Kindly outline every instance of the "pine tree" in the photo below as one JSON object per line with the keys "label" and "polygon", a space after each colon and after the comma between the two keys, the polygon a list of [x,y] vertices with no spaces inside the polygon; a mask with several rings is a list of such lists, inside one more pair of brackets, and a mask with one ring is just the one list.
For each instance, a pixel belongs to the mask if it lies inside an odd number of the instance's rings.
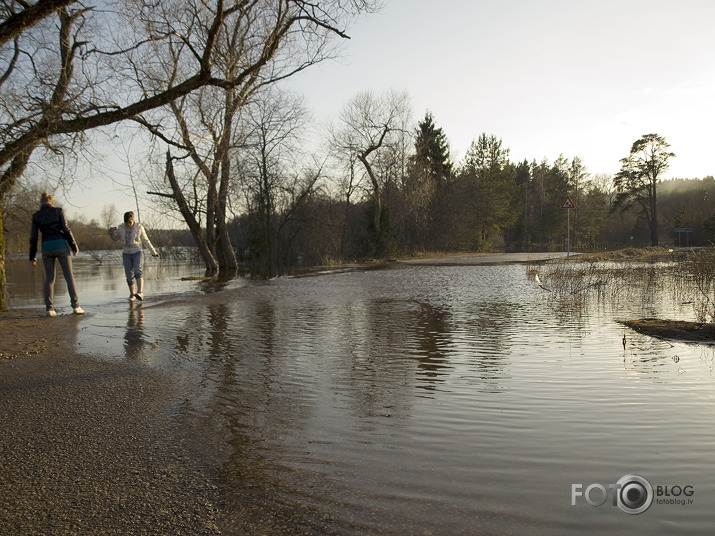
{"label": "pine tree", "polygon": [[418,123],[415,144],[415,154],[412,161],[415,171],[424,173],[438,183],[449,181],[453,173],[453,166],[449,154],[449,146],[447,138],[442,129],[436,127],[431,112],[426,112],[424,120]]}
{"label": "pine tree", "polygon": [[652,246],[659,246],[657,206],[657,187],[663,172],[669,167],[669,159],[675,157],[675,154],[667,150],[670,146],[663,137],[657,134],[646,134],[633,143],[629,156],[621,160],[622,167],[614,178],[614,184],[617,194],[613,209],[627,210],[634,205],[639,206],[649,226]]}

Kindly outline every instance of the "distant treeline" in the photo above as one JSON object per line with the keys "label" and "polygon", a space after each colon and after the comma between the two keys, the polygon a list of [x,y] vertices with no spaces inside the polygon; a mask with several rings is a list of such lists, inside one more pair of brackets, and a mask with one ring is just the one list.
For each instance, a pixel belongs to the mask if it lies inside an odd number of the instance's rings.
{"label": "distant treeline", "polygon": [[[504,208],[500,213],[492,212],[491,220],[482,213],[479,205],[488,203],[469,176],[459,176],[438,186],[429,209],[423,214],[415,213],[404,191],[395,184],[386,189],[382,220],[384,257],[408,256],[428,252],[525,251],[553,251],[566,249],[567,215],[561,204],[568,195],[577,207],[569,212],[571,251],[591,251],[650,245],[650,229],[637,208],[611,213],[612,194],[590,181],[580,190],[569,190],[566,180],[559,186],[558,179],[563,177],[564,160],[552,165],[523,163],[515,167],[519,180],[512,183],[513,192],[500,202]],[[327,264],[368,259],[375,256],[374,229],[372,225],[374,205],[369,201],[351,204],[328,197],[313,196],[294,211],[289,221],[275,227],[272,267],[285,267],[300,264]],[[672,179],[659,184],[658,199],[661,246],[706,246],[715,243],[715,179],[708,177],[704,179]],[[230,230],[239,260],[259,271],[266,263],[260,222],[246,215],[233,221]],[[676,228],[692,228],[692,232],[676,234]]]}
{"label": "distant treeline", "polygon": [[[388,145],[359,145],[351,135],[343,147],[348,171],[328,188],[314,187],[291,195],[288,201],[277,205],[279,188],[255,188],[245,196],[250,199],[244,214],[230,224],[231,239],[240,262],[266,277],[281,272],[284,267],[302,263],[312,265],[374,258],[381,259],[432,252],[529,251],[565,250],[568,233],[571,251],[593,251],[654,244],[648,218],[658,223],[660,245],[704,246],[715,242],[714,178],[657,180],[657,221],[652,205],[644,205],[640,197],[650,186],[631,187],[632,203],[624,203],[624,190],[617,189],[618,181],[608,174],[591,175],[579,158],[513,163],[501,139],[483,133],[473,142],[462,160],[456,164],[450,160],[448,140],[441,128],[437,128],[429,112],[406,144],[399,136]],[[568,197],[575,208],[561,208]],[[378,157],[370,152],[378,146],[383,151]]]}
{"label": "distant treeline", "polygon": [[[522,163],[513,167],[513,178],[507,198],[498,200],[502,210],[492,208],[491,219],[485,217],[479,205],[498,201],[481,195],[473,176],[461,174],[437,184],[429,208],[417,212],[403,185],[389,184],[385,191],[382,226],[386,257],[407,256],[426,252],[515,251],[544,251],[565,249],[566,211],[559,207],[567,195],[577,207],[570,212],[571,251],[590,251],[649,245],[650,236],[648,226],[635,207],[623,213],[611,213],[612,194],[595,180],[586,181],[584,187],[576,190],[568,187],[569,170],[574,163],[561,159],[551,165]],[[286,267],[360,261],[375,257],[373,205],[369,200],[348,204],[343,200],[317,194],[309,197],[287,217],[275,214],[270,263],[275,273],[282,273]],[[715,179],[709,177],[702,179],[672,179],[659,183],[658,202],[662,245],[705,246],[715,243]],[[260,274],[267,263],[267,252],[262,243],[264,222],[247,214],[232,220],[229,229],[237,256],[245,268]],[[38,207],[38,190],[8,197],[4,210],[7,253],[20,253],[28,250],[31,216]],[[82,250],[86,252],[121,248],[107,235],[105,222],[69,220],[69,224]],[[160,248],[195,245],[187,229],[150,229],[149,234],[154,245]],[[693,229],[688,233],[676,233],[674,229]]]}

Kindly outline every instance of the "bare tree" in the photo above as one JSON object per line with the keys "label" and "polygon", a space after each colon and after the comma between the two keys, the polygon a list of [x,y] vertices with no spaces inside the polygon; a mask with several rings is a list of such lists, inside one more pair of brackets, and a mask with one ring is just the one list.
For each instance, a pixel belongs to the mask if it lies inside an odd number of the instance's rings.
{"label": "bare tree", "polygon": [[320,165],[315,172],[302,173],[306,158],[303,148],[303,135],[310,118],[302,97],[286,92],[270,90],[245,109],[242,124],[246,135],[241,148],[236,152],[237,171],[253,235],[252,257],[258,264],[258,273],[269,278],[282,269],[285,259],[283,255],[282,231],[296,209],[309,195],[320,175]]}
{"label": "bare tree", "polygon": [[[168,183],[172,190],[171,195],[177,202],[193,200],[193,207],[178,207],[184,217],[191,212],[193,221],[190,228],[200,229],[203,220],[202,237],[194,236],[202,251],[208,269],[234,268],[238,265],[227,228],[227,211],[231,186],[231,156],[235,146],[233,133],[242,108],[263,98],[256,96],[257,92],[317,62],[331,57],[333,51],[330,45],[333,35],[344,35],[334,24],[345,24],[350,11],[339,11],[350,5],[335,1],[309,10],[304,2],[276,2],[265,3],[260,17],[255,19],[238,16],[225,19],[216,35],[216,50],[214,70],[225,80],[239,80],[237,84],[209,86],[170,103],[171,118],[156,112],[151,119],[144,115],[142,122],[157,138],[177,148],[187,156],[180,161],[193,165],[193,171],[187,167],[181,172],[172,164],[173,182]],[[156,62],[157,80],[182,78],[185,69],[187,49],[191,43],[189,56],[207,44],[200,40],[195,46],[192,38],[181,40]],[[284,25],[299,24],[298,28],[289,30],[270,52],[270,61],[263,61],[266,55],[265,44],[277,30],[283,31]],[[186,16],[193,20],[201,18],[202,5],[190,5]],[[173,13],[154,15],[154,20],[168,20]],[[318,13],[325,18],[322,23],[315,17]]]}
{"label": "bare tree", "polygon": [[12,39],[16,38],[25,31],[40,23],[43,20],[61,8],[77,3],[77,0],[39,0],[33,4],[19,0],[5,0],[0,5],[0,15],[2,18],[0,25],[0,47]]}
{"label": "bare tree", "polygon": [[[25,88],[36,85],[47,88],[46,79],[55,79],[52,94],[23,100],[24,108],[15,108],[16,112],[27,110],[24,115],[10,114],[6,105],[1,129],[0,166],[17,168],[39,144],[54,137],[74,134],[127,119],[151,123],[144,115],[202,87],[235,88],[269,82],[265,77],[266,67],[272,67],[273,81],[287,77],[323,58],[331,35],[346,36],[343,29],[347,19],[361,11],[373,9],[374,2],[367,0],[334,0],[317,4],[299,0],[274,0],[265,2],[225,0],[186,2],[180,0],[118,2],[115,10],[100,10],[84,7],[59,10],[60,36],[57,54],[61,61],[58,75],[35,62],[33,54],[25,52],[27,66],[12,64],[11,74],[18,73]],[[227,79],[218,68],[228,39],[227,28],[246,44],[239,68]],[[73,84],[76,94],[66,94],[75,74],[74,61],[81,59],[84,85]],[[168,78],[162,62],[170,57],[179,67]],[[4,188],[11,175],[6,168],[2,184]],[[96,33],[83,32],[85,26],[94,26]],[[114,28],[128,29],[124,33],[112,32]],[[299,47],[305,52],[299,58],[295,54]],[[27,31],[45,31],[37,25]]]}
{"label": "bare tree", "polygon": [[167,174],[171,194],[158,193],[175,199],[178,208],[187,224],[192,220],[189,226],[208,270],[227,268],[232,269],[237,267],[237,260],[229,239],[226,223],[226,212],[230,178],[230,157],[232,133],[240,102],[234,89],[216,90],[205,88],[195,94],[189,95],[171,103],[170,107],[178,131],[177,140],[171,142],[185,151],[185,156],[178,161],[184,162],[183,183],[177,178],[172,160],[167,160]]}
{"label": "bare tree", "polygon": [[357,163],[357,158],[352,147],[348,146],[344,148],[337,147],[332,149],[335,151],[332,155],[338,160],[336,181],[340,197],[344,199],[344,214],[340,239],[340,244],[339,251],[341,260],[345,257],[349,227],[350,214],[354,196],[364,188],[364,175],[356,171]]}
{"label": "bare tree", "polygon": [[613,179],[611,175],[607,173],[596,173],[591,178],[591,187],[598,190],[604,194],[607,197],[609,212],[615,199],[616,193],[613,183]]}
{"label": "bare tree", "polygon": [[[130,119],[139,122],[169,142],[176,143],[175,132],[165,134],[162,115],[151,113],[205,86],[235,91],[239,100],[247,97],[250,89],[277,81],[331,55],[330,43],[333,36],[346,37],[345,26],[358,14],[376,9],[375,0],[333,0],[317,3],[301,0],[191,0],[108,0],[90,8],[79,2],[53,2],[40,0],[33,5],[19,0],[3,2],[5,18],[0,25],[6,32],[0,44],[0,202],[26,169],[35,150],[41,145],[59,154],[73,147],[66,142],[81,139],[84,131]],[[224,53],[234,38],[245,44],[235,69],[223,69]],[[5,266],[0,264],[0,310],[5,308]],[[29,13],[32,7],[53,8],[22,19],[12,19],[16,14]],[[4,252],[0,242],[0,259]]]}
{"label": "bare tree", "polygon": [[339,114],[339,126],[333,130],[333,142],[342,154],[353,156],[362,166],[371,186],[371,197],[373,205],[373,223],[375,235],[376,253],[382,256],[384,247],[382,220],[383,204],[383,188],[386,178],[381,172],[386,162],[379,162],[386,153],[402,155],[401,149],[411,113],[408,95],[404,92],[390,91],[379,97],[368,91],[357,94],[347,103]]}

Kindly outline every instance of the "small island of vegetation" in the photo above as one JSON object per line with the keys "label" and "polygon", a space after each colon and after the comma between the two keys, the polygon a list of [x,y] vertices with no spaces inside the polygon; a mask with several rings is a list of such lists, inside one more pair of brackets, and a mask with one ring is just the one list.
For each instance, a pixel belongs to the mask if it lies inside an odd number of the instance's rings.
{"label": "small island of vegetation", "polygon": [[643,248],[627,248],[613,251],[585,254],[572,257],[570,261],[551,262],[539,267],[529,266],[529,274],[539,274],[539,282],[552,298],[562,304],[566,302],[576,307],[584,303],[587,295],[594,294],[598,297],[607,297],[616,304],[657,293],[672,292],[681,305],[692,306],[695,320],[655,318],[622,319],[620,323],[642,334],[664,339],[702,343],[715,343],[715,249],[710,247],[685,248],[647,247]]}

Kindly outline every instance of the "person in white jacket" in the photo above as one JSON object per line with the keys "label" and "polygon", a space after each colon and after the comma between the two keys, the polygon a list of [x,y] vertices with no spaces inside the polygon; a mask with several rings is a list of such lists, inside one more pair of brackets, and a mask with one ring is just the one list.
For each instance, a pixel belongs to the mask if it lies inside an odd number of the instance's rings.
{"label": "person in white jacket", "polygon": [[124,214],[124,223],[116,227],[109,228],[109,234],[112,239],[116,241],[122,240],[123,246],[123,262],[126,278],[130,293],[129,300],[137,299],[143,301],[142,254],[142,246],[150,249],[154,257],[159,257],[159,253],[155,249],[151,243],[142,225],[134,220],[134,213],[130,211]]}

